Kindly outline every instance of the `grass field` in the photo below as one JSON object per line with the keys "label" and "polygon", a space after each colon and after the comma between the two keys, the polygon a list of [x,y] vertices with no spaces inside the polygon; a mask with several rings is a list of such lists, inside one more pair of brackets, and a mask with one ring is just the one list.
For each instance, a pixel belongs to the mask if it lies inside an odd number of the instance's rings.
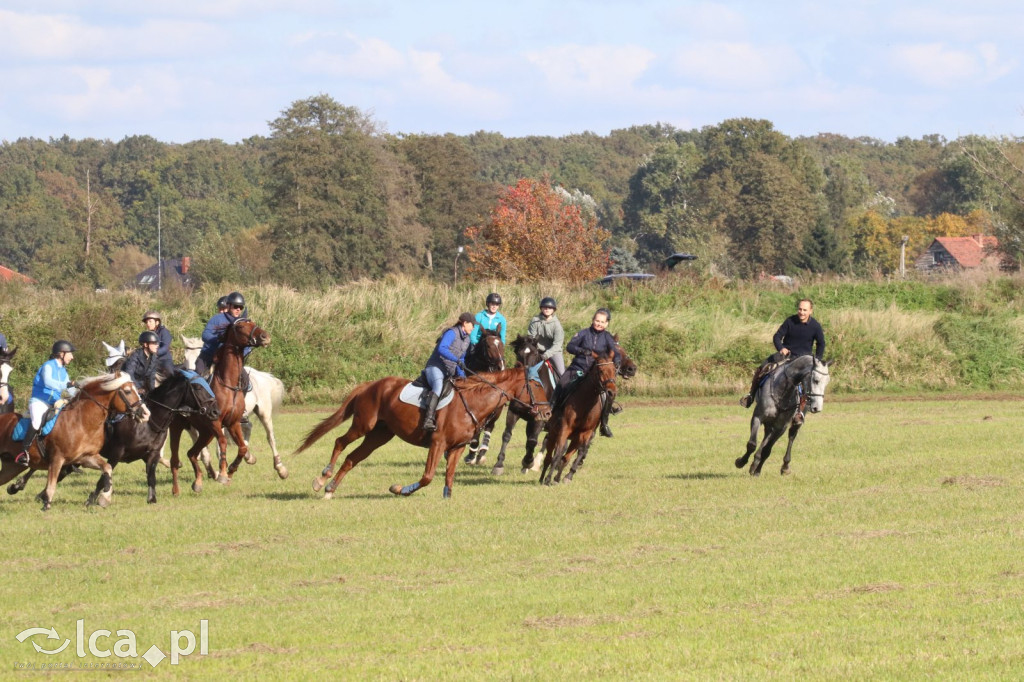
{"label": "grass field", "polygon": [[[783,450],[777,449],[757,480],[732,466],[745,441],[749,412],[724,401],[684,404],[634,400],[613,422],[616,438],[599,440],[573,483],[548,489],[515,472],[494,479],[486,468],[459,467],[452,500],[442,500],[442,480],[406,499],[390,496],[388,486],[418,479],[426,452],[395,441],[352,471],[330,502],[311,491],[310,482],[326,463],[331,437],[301,455],[284,457],[292,477],[278,481],[261,435],[253,440],[260,460],[240,470],[230,488],[208,482],[204,493],[170,497],[169,472],[161,467],[158,505],[147,505],[143,468],[135,463],[118,470],[111,509],[83,509],[95,475],[72,476],[59,487],[53,510],[44,514],[33,498],[43,483],[39,477],[18,497],[0,497],[3,587],[0,602],[0,671],[14,671],[56,662],[81,667],[133,662],[153,677],[310,679],[641,679],[812,680],[1019,679],[1024,668],[1024,469],[1020,461],[1021,402],[1003,399],[857,401],[834,399],[809,420],[795,448],[792,477],[778,476]],[[98,630],[131,631],[137,642],[137,656],[98,658],[74,635],[80,619],[85,639]],[[152,644],[171,654],[171,631],[199,633],[205,619],[209,649],[151,667],[141,657]],[[327,411],[282,411],[277,420],[278,441],[287,453]],[[28,628],[53,626],[59,638],[37,634],[20,643],[15,637]],[[126,634],[98,634],[95,648],[110,651]],[[512,464],[520,458],[524,434],[517,432]],[[70,638],[65,651],[48,656],[32,648],[54,649]]]}

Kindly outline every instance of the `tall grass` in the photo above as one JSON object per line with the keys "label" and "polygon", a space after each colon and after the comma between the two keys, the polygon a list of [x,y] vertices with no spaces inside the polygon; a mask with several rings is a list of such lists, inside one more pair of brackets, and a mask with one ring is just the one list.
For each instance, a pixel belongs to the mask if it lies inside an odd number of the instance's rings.
{"label": "tall grass", "polygon": [[[642,370],[625,388],[628,394],[651,396],[736,394],[744,388],[752,367],[772,351],[771,336],[801,297],[811,297],[828,339],[828,355],[835,359],[835,392],[1012,390],[1024,387],[1024,276],[980,278],[977,274],[935,282],[811,280],[796,288],[670,273],[643,285],[569,287],[559,283],[461,282],[457,287],[396,276],[377,281],[358,281],[319,291],[300,291],[269,285],[245,289],[250,316],[270,331],[274,342],[248,356],[252,365],[281,377],[295,403],[337,403],[354,384],[388,375],[415,377],[430,353],[435,339],[463,311],[478,312],[490,290],[501,293],[510,336],[524,332],[541,296],[555,296],[567,337],[588,324],[596,307],[611,308],[613,329]],[[50,291],[12,283],[0,286],[0,328],[20,350],[13,382],[20,398],[57,337],[69,339],[80,349],[71,373],[89,374],[102,367],[102,341],[134,343],[141,328],[140,315],[148,308],[160,309],[172,334],[198,336],[222,291],[169,290],[157,295],[134,292]]]}

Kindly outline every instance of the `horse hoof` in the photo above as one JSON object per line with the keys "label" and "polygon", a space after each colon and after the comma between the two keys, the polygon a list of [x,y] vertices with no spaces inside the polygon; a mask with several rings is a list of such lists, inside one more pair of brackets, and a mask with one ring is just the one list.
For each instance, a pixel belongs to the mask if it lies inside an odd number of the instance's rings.
{"label": "horse hoof", "polygon": [[399,497],[402,493],[402,484],[394,484],[389,488],[389,492]]}
{"label": "horse hoof", "polygon": [[228,485],[232,482],[230,476],[226,475],[218,475],[216,479],[219,484]]}
{"label": "horse hoof", "polygon": [[323,499],[326,500],[331,500],[333,497],[333,492],[327,490],[324,494]]}
{"label": "horse hoof", "polygon": [[788,467],[786,468],[782,468],[780,472],[781,475],[786,476],[790,475],[792,473],[790,469]]}
{"label": "horse hoof", "polygon": [[319,492],[323,487],[327,479],[319,477],[315,477],[312,482],[312,487],[314,492]]}
{"label": "horse hoof", "polygon": [[112,500],[110,496],[101,494],[97,499],[98,506],[102,508],[106,508],[110,506]]}
{"label": "horse hoof", "polygon": [[746,462],[744,458],[737,458],[734,463],[737,469],[738,468],[742,468],[745,466]]}
{"label": "horse hoof", "polygon": [[170,462],[165,458],[161,457],[159,461],[159,464],[167,468],[171,468]]}
{"label": "horse hoof", "polygon": [[256,456],[250,451],[244,456],[244,460],[246,463],[251,465],[256,463]]}
{"label": "horse hoof", "polygon": [[202,484],[198,481],[197,481],[192,484],[192,489],[194,493],[201,493],[203,488]]}
{"label": "horse hoof", "polygon": [[483,466],[486,460],[486,456],[482,455],[479,455],[475,460],[473,464],[475,466]]}
{"label": "horse hoof", "polygon": [[450,499],[452,494],[451,487],[450,487],[446,485],[443,489],[443,498],[446,499]]}
{"label": "horse hoof", "polygon": [[20,490],[20,489],[16,484],[12,484],[7,487],[7,492],[9,495],[13,495],[17,494]]}
{"label": "horse hoof", "polygon": [[504,473],[504,467],[499,466],[495,466],[492,470],[492,475],[497,476],[503,475]]}
{"label": "horse hoof", "polygon": [[284,480],[288,478],[289,472],[286,466],[280,463],[274,467],[278,474],[280,479]]}

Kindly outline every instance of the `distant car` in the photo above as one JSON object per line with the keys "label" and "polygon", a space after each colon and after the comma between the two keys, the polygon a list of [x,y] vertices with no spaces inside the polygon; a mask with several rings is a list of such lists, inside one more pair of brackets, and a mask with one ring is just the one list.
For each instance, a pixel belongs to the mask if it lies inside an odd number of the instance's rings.
{"label": "distant car", "polygon": [[696,260],[698,256],[688,253],[675,253],[665,259],[664,266],[668,268],[673,268],[681,262],[692,261]]}
{"label": "distant car", "polygon": [[656,275],[645,273],[619,273],[605,276],[594,283],[606,286],[619,281],[646,281],[654,279]]}

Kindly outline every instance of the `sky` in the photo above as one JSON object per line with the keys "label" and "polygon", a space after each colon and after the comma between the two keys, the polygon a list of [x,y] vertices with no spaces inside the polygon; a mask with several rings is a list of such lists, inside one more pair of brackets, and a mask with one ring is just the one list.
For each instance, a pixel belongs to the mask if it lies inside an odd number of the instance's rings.
{"label": "sky", "polygon": [[805,1],[571,0],[414,0],[0,0],[0,141],[27,137],[117,140],[143,134],[172,144],[214,138],[231,143],[271,133],[269,125],[295,102],[322,94],[371,116],[381,129],[395,134],[497,132],[509,137],[540,135],[557,137],[590,131],[599,135],[636,125],[663,123],[688,131],[742,116],[770,120],[780,132],[793,137],[829,133],[888,141],[937,134],[951,140],[966,134],[1024,136],[1024,4],[1019,0],[827,0]]}

